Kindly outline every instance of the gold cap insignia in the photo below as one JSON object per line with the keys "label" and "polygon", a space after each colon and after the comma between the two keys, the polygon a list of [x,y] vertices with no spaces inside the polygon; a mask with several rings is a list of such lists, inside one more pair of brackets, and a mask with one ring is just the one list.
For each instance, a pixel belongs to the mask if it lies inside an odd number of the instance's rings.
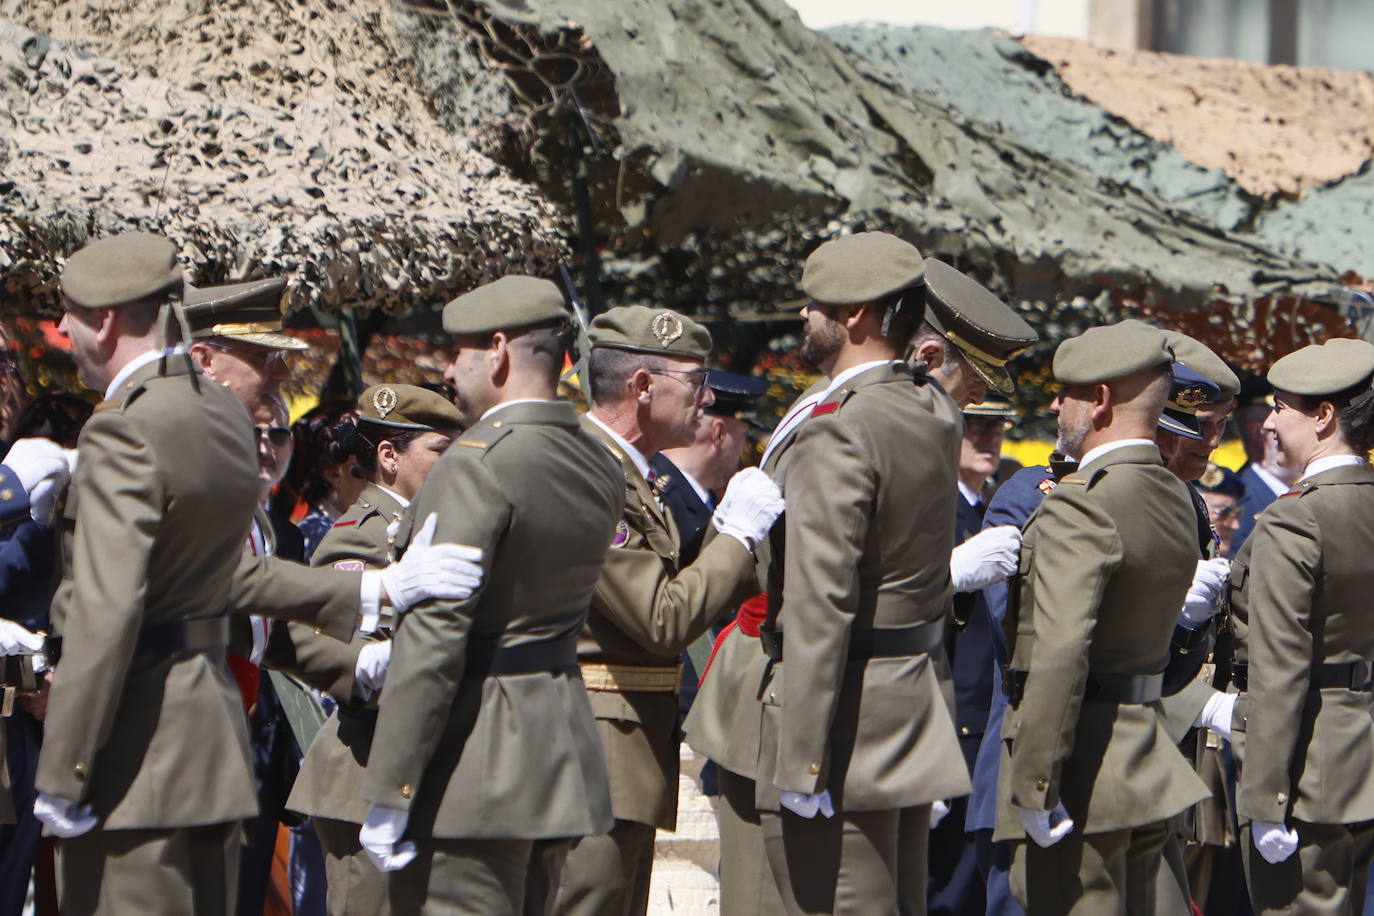
{"label": "gold cap insignia", "polygon": [[1199,481],[1202,485],[1209,488],[1213,488],[1219,485],[1224,481],[1225,477],[1224,473],[1220,467],[1214,464],[1209,464],[1207,469],[1200,478]]}
{"label": "gold cap insignia", "polygon": [[1191,386],[1180,391],[1176,396],[1174,400],[1180,406],[1185,409],[1194,409],[1206,402],[1206,393],[1203,386]]}
{"label": "gold cap insignia", "polygon": [[662,347],[667,347],[683,335],[684,329],[679,318],[671,312],[663,312],[653,318],[650,329]]}
{"label": "gold cap insignia", "polygon": [[373,405],[378,412],[379,418],[384,419],[397,405],[397,395],[393,388],[383,387],[377,390],[373,397]]}

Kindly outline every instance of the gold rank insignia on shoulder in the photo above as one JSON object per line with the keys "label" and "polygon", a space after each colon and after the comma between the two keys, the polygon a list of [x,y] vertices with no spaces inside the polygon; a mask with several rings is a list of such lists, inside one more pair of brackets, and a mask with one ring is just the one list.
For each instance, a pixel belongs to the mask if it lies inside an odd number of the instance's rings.
{"label": "gold rank insignia on shoulder", "polygon": [[470,448],[480,449],[484,449],[487,447],[487,443],[480,441],[474,440],[458,439],[455,444]]}
{"label": "gold rank insignia on shoulder", "polygon": [[664,312],[654,317],[651,323],[651,331],[662,347],[667,347],[682,336],[684,330],[680,319],[674,314],[670,312]]}
{"label": "gold rank insignia on shoulder", "polygon": [[0,489],[0,500],[8,501],[14,499],[14,494],[12,490],[8,488]]}
{"label": "gold rank insignia on shoulder", "polygon": [[1052,478],[1048,478],[1043,480],[1037,485],[1037,489],[1041,492],[1046,494],[1054,490],[1057,486],[1057,482]]}
{"label": "gold rank insignia on shoulder", "polygon": [[1059,483],[1064,484],[1086,485],[1088,481],[1075,475],[1069,475],[1060,479]]}

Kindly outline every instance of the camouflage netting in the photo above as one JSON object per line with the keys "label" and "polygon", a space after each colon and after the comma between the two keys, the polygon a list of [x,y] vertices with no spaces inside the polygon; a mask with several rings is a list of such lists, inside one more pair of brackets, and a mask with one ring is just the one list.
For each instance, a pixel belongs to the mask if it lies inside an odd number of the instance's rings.
{"label": "camouflage netting", "polygon": [[394,34],[390,7],[382,0],[298,4],[287,0],[110,0],[100,3],[0,0],[0,265],[6,310],[53,309],[60,260],[91,236],[133,227],[159,230],[178,242],[193,281],[200,284],[282,273],[292,275],[291,306],[366,307],[397,313],[442,302],[462,290],[509,271],[549,274],[566,252],[560,213],[535,190],[439,121]]}

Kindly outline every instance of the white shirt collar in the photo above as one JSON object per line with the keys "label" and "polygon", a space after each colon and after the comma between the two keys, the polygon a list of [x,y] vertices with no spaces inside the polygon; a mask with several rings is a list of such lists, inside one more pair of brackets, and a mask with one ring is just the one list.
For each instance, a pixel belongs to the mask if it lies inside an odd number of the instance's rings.
{"label": "white shirt collar", "polygon": [[479,419],[479,422],[486,419],[496,412],[513,405],[528,403],[557,403],[557,401],[552,399],[534,398],[519,398],[503,402],[494,406],[486,411]]}
{"label": "white shirt collar", "polygon": [[968,486],[963,480],[958,480],[958,487],[959,491],[970,505],[976,507],[981,504],[982,500],[981,495]]}
{"label": "white shirt collar", "polygon": [[1095,447],[1085,454],[1077,465],[1081,468],[1085,467],[1098,458],[1114,450],[1125,447],[1142,445],[1157,446],[1153,439],[1132,438],[1108,442]]}
{"label": "white shirt collar", "polygon": [[1250,467],[1264,484],[1270,488],[1274,495],[1279,496],[1288,492],[1291,488],[1289,484],[1283,481],[1267,470],[1261,465],[1257,463],[1252,463]]}
{"label": "white shirt collar", "polygon": [[690,485],[703,504],[709,507],[713,506],[714,502],[714,496],[707,490],[689,473],[679,467],[679,472],[684,480]]}
{"label": "white shirt collar", "polygon": [[179,344],[171,348],[164,350],[153,349],[140,354],[131,359],[116,375],[111,381],[105,392],[105,400],[114,400],[118,389],[137,371],[144,366],[164,356],[172,356],[184,354],[188,351],[185,346]]}
{"label": "white shirt collar", "polygon": [[770,436],[768,444],[760,460],[760,466],[766,464],[776,446],[784,442],[799,423],[810,415],[810,411],[818,404],[825,400],[842,384],[860,373],[876,366],[890,364],[897,361],[885,360],[878,360],[863,363],[847,369],[834,378],[826,389],[810,396],[798,400],[789,410],[776,427]]}
{"label": "white shirt collar", "polygon": [[650,467],[647,458],[637,449],[608,426],[593,413],[589,412],[587,418],[605,432],[612,440],[629,458],[646,481],[650,478]]}
{"label": "white shirt collar", "polygon": [[1325,471],[1340,467],[1355,465],[1364,463],[1365,459],[1355,455],[1332,455],[1313,460],[1307,465],[1299,479],[1307,479]]}
{"label": "white shirt collar", "polygon": [[374,484],[378,488],[393,498],[400,504],[402,508],[407,508],[410,501],[393,490],[380,484]]}
{"label": "white shirt collar", "polygon": [[822,400],[826,399],[836,390],[846,382],[861,373],[877,366],[890,365],[898,361],[892,360],[876,360],[862,363],[845,370],[833,378],[830,384],[822,396]]}

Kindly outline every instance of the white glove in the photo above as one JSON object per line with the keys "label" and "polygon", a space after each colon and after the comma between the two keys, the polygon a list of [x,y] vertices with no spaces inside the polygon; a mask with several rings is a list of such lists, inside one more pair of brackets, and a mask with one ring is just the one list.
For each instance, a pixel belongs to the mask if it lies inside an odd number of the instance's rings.
{"label": "white glove", "polygon": [[946,801],[936,800],[932,805],[930,816],[930,826],[933,831],[939,824],[948,814],[950,810],[950,806]]}
{"label": "white glove", "polygon": [[1187,626],[1194,628],[1204,625],[1219,611],[1221,600],[1225,592],[1229,575],[1230,560],[1223,558],[1199,561],[1181,612],[1181,618]]}
{"label": "white glove", "polygon": [[1016,526],[1005,525],[985,529],[954,548],[950,558],[950,573],[955,593],[977,591],[1004,580],[1016,572],[1023,532]]}
{"label": "white glove", "polygon": [[1234,707],[1239,694],[1216,692],[1211,695],[1193,723],[1193,727],[1208,728],[1223,739],[1229,742],[1232,736],[1232,722]]}
{"label": "white glove", "polygon": [[31,517],[36,521],[46,521],[50,515],[58,495],[69,479],[71,472],[63,451],[56,443],[44,438],[27,438],[16,441],[11,447],[2,463],[15,473],[29,497]]}
{"label": "white glove", "polygon": [[401,612],[423,601],[432,599],[465,600],[475,592],[482,582],[483,572],[480,564],[483,554],[482,549],[456,544],[432,544],[438,514],[431,513],[401,559],[382,570],[365,572],[364,576],[377,575],[396,612]]}
{"label": "white glove", "polygon": [[408,812],[377,805],[373,805],[359,833],[359,841],[375,867],[384,872],[395,871],[405,867],[416,857],[415,844],[410,841],[400,842],[408,821]]}
{"label": "white glove", "polygon": [[1269,864],[1276,865],[1288,859],[1296,850],[1299,844],[1299,837],[1295,830],[1286,827],[1282,824],[1254,821],[1252,825],[1252,835],[1254,844],[1262,856]]}
{"label": "white glove", "polygon": [[1068,815],[1062,801],[1051,811],[1035,810],[1023,808],[1018,809],[1021,821],[1026,832],[1036,844],[1043,848],[1047,848],[1058,842],[1074,829],[1075,823]]}
{"label": "white glove", "polygon": [[45,637],[7,619],[0,619],[0,656],[27,655],[32,655],[41,651],[45,643]]}
{"label": "white glove", "polygon": [[355,669],[355,683],[353,692],[360,700],[367,701],[377,694],[382,688],[391,657],[392,641],[388,640],[369,642],[360,650]]}
{"label": "white glove", "polygon": [[90,806],[65,800],[40,791],[33,805],[33,813],[47,828],[48,834],[63,838],[72,838],[86,833],[95,827],[99,818],[93,814]]}
{"label": "white glove", "polygon": [[819,794],[808,794],[785,791],[780,791],[780,803],[786,809],[804,818],[813,819],[818,812],[828,818],[833,817],[835,812],[828,789]]}
{"label": "white glove", "polygon": [[730,481],[720,504],[713,513],[713,524],[720,533],[733,536],[751,550],[766,537],[773,524],[785,509],[785,503],[780,490],[771,478],[759,468],[751,467],[736,473]]}

